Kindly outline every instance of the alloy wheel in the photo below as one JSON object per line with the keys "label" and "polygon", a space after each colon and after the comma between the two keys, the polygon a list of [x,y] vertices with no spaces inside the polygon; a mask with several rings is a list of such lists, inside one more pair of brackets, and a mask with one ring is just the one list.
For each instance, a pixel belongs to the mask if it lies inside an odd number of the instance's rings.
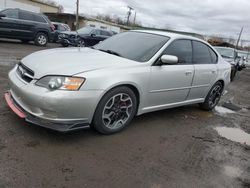
{"label": "alloy wheel", "polygon": [[111,129],[117,129],[123,126],[127,121],[130,117],[132,112],[133,104],[131,97],[127,94],[123,93],[119,93],[111,97],[105,105],[103,110],[102,117],[103,124],[108,128]]}
{"label": "alloy wheel", "polygon": [[209,97],[209,106],[213,108],[213,107],[217,105],[220,99],[221,95],[221,91],[222,89],[220,85],[216,85],[212,90]]}
{"label": "alloy wheel", "polygon": [[45,45],[47,42],[47,38],[43,35],[39,35],[38,38],[38,43],[41,45]]}

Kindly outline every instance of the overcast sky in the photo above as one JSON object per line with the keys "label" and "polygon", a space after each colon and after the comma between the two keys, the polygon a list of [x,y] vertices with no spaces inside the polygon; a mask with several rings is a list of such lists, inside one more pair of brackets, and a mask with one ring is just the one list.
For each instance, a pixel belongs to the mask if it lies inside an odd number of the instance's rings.
{"label": "overcast sky", "polygon": [[[250,40],[250,0],[136,0],[80,0],[80,13],[91,15],[104,14],[117,15],[125,19],[127,12],[127,6],[133,7],[137,13],[136,19],[146,26],[150,26],[162,28],[168,28],[182,31],[195,32],[203,34],[213,34],[236,38],[240,31],[240,27],[244,26],[243,38],[249,40]],[[64,6],[64,10],[71,13],[75,12],[75,0],[55,0],[60,4]]]}

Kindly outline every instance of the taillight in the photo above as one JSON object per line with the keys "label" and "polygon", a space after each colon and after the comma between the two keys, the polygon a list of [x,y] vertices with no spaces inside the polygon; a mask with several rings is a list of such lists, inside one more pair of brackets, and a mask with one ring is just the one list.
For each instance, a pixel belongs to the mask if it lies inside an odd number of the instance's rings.
{"label": "taillight", "polygon": [[52,24],[51,26],[50,24],[51,31],[54,31],[55,30],[55,26]]}

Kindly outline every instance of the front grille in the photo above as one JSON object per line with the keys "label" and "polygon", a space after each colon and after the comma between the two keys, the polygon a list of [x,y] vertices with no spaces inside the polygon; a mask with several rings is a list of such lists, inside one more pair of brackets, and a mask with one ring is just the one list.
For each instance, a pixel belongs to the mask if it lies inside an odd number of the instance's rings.
{"label": "front grille", "polygon": [[17,69],[17,73],[20,77],[21,78],[26,82],[29,83],[33,80],[34,76],[34,72],[25,66],[23,64],[19,63]]}

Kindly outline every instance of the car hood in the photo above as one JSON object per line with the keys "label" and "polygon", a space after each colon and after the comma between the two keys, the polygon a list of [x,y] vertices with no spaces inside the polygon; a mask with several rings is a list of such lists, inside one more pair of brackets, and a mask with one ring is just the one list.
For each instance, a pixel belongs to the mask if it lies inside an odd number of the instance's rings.
{"label": "car hood", "polygon": [[77,34],[76,31],[62,31],[59,33],[70,35],[76,35]]}
{"label": "car hood", "polygon": [[69,35],[75,35],[88,36],[88,34],[84,34],[78,33],[75,31],[63,31],[59,33]]}
{"label": "car hood", "polygon": [[22,64],[23,64],[34,72],[34,77],[37,79],[47,75],[66,75],[70,76],[78,74],[84,72],[108,68],[121,67],[132,66],[140,63],[124,58],[120,57],[97,50],[89,48],[59,48],[57,49],[45,50],[34,53],[22,59]]}

